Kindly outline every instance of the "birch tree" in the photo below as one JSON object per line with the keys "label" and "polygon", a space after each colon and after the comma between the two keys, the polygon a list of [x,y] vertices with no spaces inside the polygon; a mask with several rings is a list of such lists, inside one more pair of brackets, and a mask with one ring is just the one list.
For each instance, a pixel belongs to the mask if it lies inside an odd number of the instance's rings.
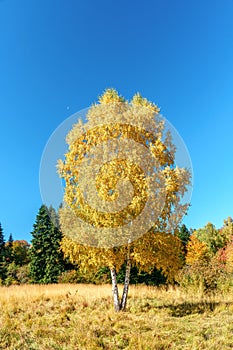
{"label": "birch tree", "polygon": [[[181,246],[180,240],[173,233],[181,219],[187,211],[189,204],[182,201],[190,183],[191,172],[186,168],[178,167],[175,161],[176,148],[171,135],[159,113],[159,108],[153,103],[144,98],[140,94],[136,94],[131,101],[127,101],[113,89],[108,89],[100,96],[98,104],[94,104],[87,113],[88,122],[84,123],[80,120],[75,124],[67,136],[67,141],[69,148],[63,159],[58,161],[58,170],[65,183],[64,194],[64,203],[59,213],[61,229],[64,235],[61,246],[64,253],[73,263],[77,263],[80,269],[97,269],[104,266],[108,266],[111,272],[114,307],[116,311],[125,310],[126,306],[129,287],[131,265],[135,264],[140,270],[151,272],[154,267],[160,268],[168,280],[172,280],[181,264],[179,257]],[[126,262],[125,280],[122,297],[120,299],[116,278],[118,271]]]}

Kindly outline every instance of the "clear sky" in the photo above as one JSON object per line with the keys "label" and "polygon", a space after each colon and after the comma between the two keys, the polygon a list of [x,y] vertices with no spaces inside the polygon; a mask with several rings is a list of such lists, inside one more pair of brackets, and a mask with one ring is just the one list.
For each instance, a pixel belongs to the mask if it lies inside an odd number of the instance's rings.
{"label": "clear sky", "polygon": [[7,240],[11,232],[14,239],[31,239],[30,233],[38,210],[42,203],[39,186],[39,169],[42,152],[52,132],[69,116],[93,103],[106,87],[114,87],[129,100],[137,90],[161,107],[161,112],[176,128],[186,144],[191,156],[194,172],[194,189],[189,214],[183,221],[188,227],[197,228],[202,227],[209,221],[220,227],[226,217],[233,216],[233,43],[233,0],[147,0],[143,1],[83,0],[0,0],[0,194],[0,220]]}

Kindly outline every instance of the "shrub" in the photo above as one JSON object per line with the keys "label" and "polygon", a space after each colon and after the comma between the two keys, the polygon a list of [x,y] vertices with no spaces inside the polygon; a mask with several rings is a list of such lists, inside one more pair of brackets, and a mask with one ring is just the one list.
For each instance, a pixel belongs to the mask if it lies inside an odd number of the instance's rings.
{"label": "shrub", "polygon": [[18,267],[16,274],[17,279],[20,284],[23,284],[30,283],[30,271],[28,263],[27,265],[25,265]]}
{"label": "shrub", "polygon": [[81,282],[79,280],[79,276],[77,271],[75,270],[69,270],[71,271],[66,271],[61,274],[58,278],[58,283],[77,283]]}
{"label": "shrub", "polygon": [[210,261],[197,261],[191,265],[186,265],[180,272],[178,276],[177,281],[180,285],[182,287],[186,289],[190,289],[201,292],[205,294],[213,293],[220,289],[224,280],[226,282],[229,276],[224,267],[214,256]]}

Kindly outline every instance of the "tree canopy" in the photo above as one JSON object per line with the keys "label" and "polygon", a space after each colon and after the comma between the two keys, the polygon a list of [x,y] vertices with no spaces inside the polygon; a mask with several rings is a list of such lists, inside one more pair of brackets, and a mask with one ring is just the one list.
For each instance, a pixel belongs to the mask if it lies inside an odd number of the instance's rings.
{"label": "tree canopy", "polygon": [[[172,280],[180,265],[180,254],[181,244],[179,238],[172,234],[174,229],[188,209],[189,203],[182,203],[182,199],[190,183],[190,173],[187,169],[178,167],[175,162],[175,155],[176,149],[170,133],[165,130],[164,122],[158,114],[160,108],[137,93],[129,103],[113,89],[108,89],[99,99],[99,104],[92,105],[87,114],[88,123],[87,127],[79,120],[66,137],[69,148],[64,161],[60,160],[58,164],[59,173],[65,182],[64,207],[59,211],[61,229],[64,234],[61,245],[64,253],[71,261],[79,264],[80,268],[97,268],[101,266],[108,266],[111,270],[113,282],[116,273],[126,261],[126,279],[128,284],[131,264],[135,264],[139,269],[151,272],[155,266],[163,271],[167,278]],[[117,296],[115,300],[115,308],[120,309]],[[116,200],[117,205],[113,207]],[[127,196],[132,196],[131,200]]]}

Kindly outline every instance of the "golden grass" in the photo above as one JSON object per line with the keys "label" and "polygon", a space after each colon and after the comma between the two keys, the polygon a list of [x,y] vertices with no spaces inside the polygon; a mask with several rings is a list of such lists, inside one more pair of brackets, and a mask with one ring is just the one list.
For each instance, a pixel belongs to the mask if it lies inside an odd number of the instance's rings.
{"label": "golden grass", "polygon": [[0,349],[20,349],[24,350],[29,349],[48,350],[52,349],[65,350],[132,349],[136,350],[145,349],[188,349],[233,349],[233,294],[220,295],[210,298],[204,298],[200,295],[186,294],[177,288],[168,290],[142,286],[131,286],[130,288],[127,312],[115,313],[113,309],[110,285],[95,286],[91,285],[77,285],[62,284],[58,285],[31,285],[4,287],[0,287]]}

